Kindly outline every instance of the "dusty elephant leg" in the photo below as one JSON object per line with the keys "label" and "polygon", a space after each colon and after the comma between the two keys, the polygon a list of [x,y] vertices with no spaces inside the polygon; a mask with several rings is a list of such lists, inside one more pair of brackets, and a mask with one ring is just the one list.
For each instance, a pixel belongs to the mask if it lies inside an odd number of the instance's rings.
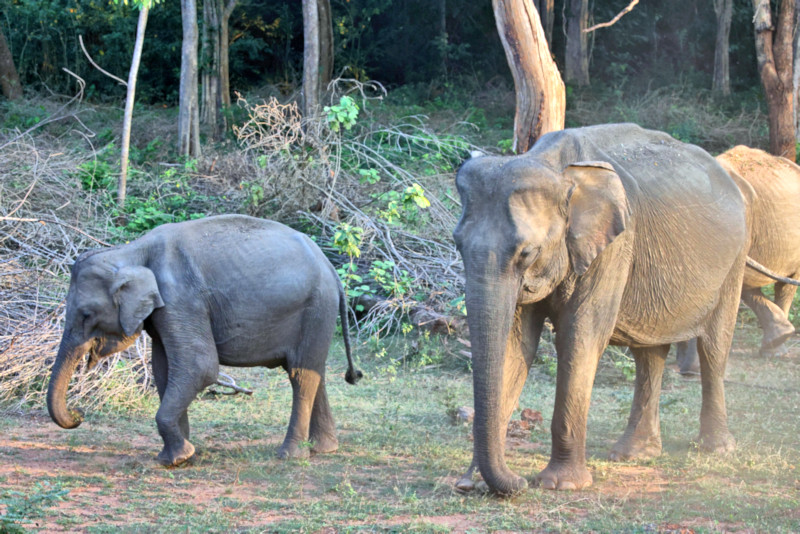
{"label": "dusty elephant leg", "polygon": [[739,295],[737,290],[729,291],[731,283],[738,289],[742,276],[732,272],[720,291],[719,303],[706,324],[706,330],[698,339],[698,350],[701,368],[702,400],[700,419],[700,433],[697,440],[699,449],[708,452],[723,453],[735,449],[735,440],[728,429],[724,385],[724,378],[738,312]]}
{"label": "dusty elephant leg", "polygon": [[[786,301],[789,290],[785,289],[780,290],[776,283],[776,303],[772,302],[764,296],[760,288],[743,289],[742,294],[742,299],[754,312],[764,333],[760,350],[762,354],[767,353],[783,344],[795,331],[794,326],[787,320],[786,313],[791,303],[791,297],[788,298],[788,306]],[[779,293],[783,293],[780,298],[780,304],[777,304]],[[786,312],[781,308],[786,306]]]}
{"label": "dusty elephant leg", "polygon": [[[162,400],[167,387],[168,377],[168,366],[166,354],[163,344],[156,333],[151,334],[152,342],[152,367],[154,380],[160,400]],[[187,442],[190,438],[190,429],[187,410],[180,416],[179,425],[184,438]]]}
{"label": "dusty elephant leg", "polygon": [[297,368],[289,368],[289,376],[293,392],[292,410],[288,429],[285,439],[278,452],[278,457],[282,459],[291,458],[300,458],[309,456],[310,452],[308,448],[301,446],[309,439],[310,423],[311,415],[321,380],[320,374],[316,370]]}
{"label": "dusty elephant leg", "polygon": [[[536,314],[534,306],[524,306],[518,308],[515,314],[514,323],[507,342],[503,371],[503,389],[502,404],[500,408],[501,417],[498,423],[500,427],[499,435],[503,438],[503,448],[508,425],[517,404],[531,365],[537,349],[544,322],[544,315]],[[471,491],[476,487],[473,477],[479,467],[473,453],[473,459],[469,467],[456,483],[456,488],[463,492]]]}
{"label": "dusty elephant leg", "polygon": [[659,402],[664,365],[669,348],[669,344],[660,346],[632,349],[636,365],[636,383],[633,401],[627,427],[623,435],[612,448],[609,457],[612,461],[649,458],[660,455],[662,446],[661,442],[659,416]]}
{"label": "dusty elephant leg", "polygon": [[687,341],[676,343],[676,357],[680,374],[686,376],[700,375],[700,370],[699,357],[697,351],[697,339],[694,338]]}
{"label": "dusty elephant leg", "polygon": [[310,419],[309,440],[313,445],[311,450],[315,453],[327,453],[332,452],[338,449],[338,440],[336,436],[336,432],[335,425],[327,397],[324,377],[322,377],[317,390]]}
{"label": "dusty elephant leg", "polygon": [[[218,357],[209,323],[207,328],[200,327],[193,331],[184,327],[177,329],[165,327],[159,328],[160,342],[164,347],[167,365],[166,384],[156,416],[156,421],[159,432],[164,442],[164,447],[158,456],[159,462],[166,466],[177,466],[194,456],[195,449],[185,436],[184,431],[188,431],[188,421],[187,410],[189,405],[202,390],[217,380],[219,368]],[[164,364],[159,355],[160,349],[156,349],[155,370]]]}

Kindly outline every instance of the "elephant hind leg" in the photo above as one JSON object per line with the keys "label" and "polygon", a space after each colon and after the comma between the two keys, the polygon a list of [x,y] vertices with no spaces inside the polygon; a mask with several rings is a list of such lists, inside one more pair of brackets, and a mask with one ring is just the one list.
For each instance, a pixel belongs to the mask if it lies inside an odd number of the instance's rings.
{"label": "elephant hind leg", "polygon": [[687,341],[676,343],[677,362],[679,366],[679,371],[681,375],[686,376],[700,375],[700,370],[699,357],[697,351],[697,338],[692,339]]}
{"label": "elephant hind leg", "polygon": [[764,296],[760,288],[747,288],[742,291],[742,299],[754,312],[764,333],[760,350],[762,355],[767,354],[779,347],[794,333],[795,329],[786,316],[795,290],[795,286],[786,287],[786,284],[775,284],[776,302],[772,302]]}
{"label": "elephant hind leg", "polygon": [[315,453],[329,453],[338,449],[338,441],[336,434],[334,419],[328,402],[324,378],[321,378],[315,398],[310,420],[309,440],[313,445],[311,450]]}
{"label": "elephant hind leg", "polygon": [[609,455],[609,460],[616,461],[648,458],[660,455],[662,446],[660,433],[659,410],[659,402],[664,365],[669,348],[669,344],[654,347],[636,348],[632,349],[636,365],[636,381],[633,401],[627,427],[623,435],[614,446]]}
{"label": "elephant hind leg", "polygon": [[293,392],[292,408],[288,430],[283,443],[278,452],[278,457],[282,459],[293,458],[301,458],[309,456],[310,452],[308,448],[304,446],[309,437],[311,415],[322,377],[316,370],[300,368],[289,368],[289,377]]}

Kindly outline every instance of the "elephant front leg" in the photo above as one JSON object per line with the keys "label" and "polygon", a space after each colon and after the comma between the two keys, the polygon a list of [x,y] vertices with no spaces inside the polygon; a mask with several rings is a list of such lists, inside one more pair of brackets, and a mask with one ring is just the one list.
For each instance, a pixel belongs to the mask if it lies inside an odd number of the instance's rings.
{"label": "elephant front leg", "polygon": [[[163,400],[168,381],[168,365],[166,352],[159,336],[154,332],[150,333],[152,340],[152,344],[151,348],[152,356],[151,361],[154,380],[160,400]],[[179,425],[185,441],[190,439],[190,427],[188,417],[188,410],[184,411],[179,420]]]}
{"label": "elephant front leg", "polygon": [[289,376],[293,392],[292,410],[288,430],[284,441],[278,452],[278,457],[282,459],[309,457],[310,450],[302,445],[309,439],[310,421],[316,395],[322,378],[319,372],[311,369],[295,368],[288,368]]}
{"label": "elephant front leg", "polygon": [[697,351],[697,339],[694,338],[690,340],[676,343],[676,357],[680,374],[684,376],[692,376],[700,374],[700,368],[699,359]]}
{"label": "elephant front leg", "polygon": [[[169,334],[168,339],[161,335],[161,341],[154,344],[154,375],[160,376],[156,380],[157,387],[161,390],[161,403],[156,415],[156,421],[164,446],[158,457],[158,461],[164,466],[176,466],[182,464],[194,455],[196,449],[188,440],[189,431],[187,410],[189,405],[202,390],[216,381],[219,369],[218,358],[210,331],[189,337],[185,331],[181,331],[181,335]],[[167,357],[162,357],[161,345]],[[166,359],[166,373],[163,366]],[[166,384],[163,378],[166,374]]]}
{"label": "elephant front leg", "polygon": [[614,446],[609,455],[609,460],[616,461],[647,458],[658,456],[661,452],[662,446],[660,433],[659,412],[659,402],[663,372],[666,356],[669,350],[669,345],[632,349],[636,365],[636,381],[633,401],[627,427],[623,435]]}
{"label": "elephant front leg", "polygon": [[774,350],[782,345],[794,332],[795,328],[787,318],[786,314],[791,303],[791,298],[794,292],[785,287],[779,288],[777,283],[775,287],[776,295],[776,303],[772,302],[764,296],[760,288],[743,289],[742,294],[742,299],[754,312],[764,333],[760,350],[761,355],[770,355]]}

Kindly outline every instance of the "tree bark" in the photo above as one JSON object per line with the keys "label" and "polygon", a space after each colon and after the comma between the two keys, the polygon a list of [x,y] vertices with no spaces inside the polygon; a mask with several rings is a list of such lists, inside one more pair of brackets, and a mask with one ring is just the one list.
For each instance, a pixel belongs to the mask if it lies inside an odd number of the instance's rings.
{"label": "tree bark", "polygon": [[717,27],[715,51],[714,70],[712,86],[712,91],[727,96],[730,94],[729,42],[732,14],[733,0],[714,0],[714,8],[717,20]]}
{"label": "tree bark", "polygon": [[533,0],[539,14],[547,42],[548,48],[552,48],[552,39],[555,15],[554,4],[554,0]]}
{"label": "tree bark", "polygon": [[[220,88],[222,107],[228,110],[231,106],[231,99],[229,65],[229,50],[230,46],[229,27],[230,18],[238,0],[229,0],[222,11],[220,29],[220,76],[221,84]],[[224,128],[227,129],[227,123]]]}
{"label": "tree bark", "polygon": [[121,171],[117,186],[117,203],[120,208],[124,207],[126,196],[126,190],[132,117],[135,99],[135,91],[149,11],[147,5],[141,5],[137,25],[137,30],[132,60],[127,85],[127,90],[123,122],[121,152]]}
{"label": "tree bark", "polygon": [[22,97],[22,88],[18,74],[5,35],[0,30],[0,87],[4,96],[10,100],[15,100]]}
{"label": "tree bark", "polygon": [[303,0],[304,46],[303,81],[303,112],[306,119],[314,116],[318,112],[319,106],[320,80],[320,46],[318,0]]}
{"label": "tree bark", "polygon": [[202,60],[201,83],[200,117],[211,140],[218,140],[221,133],[221,34],[221,12],[224,8],[219,0],[203,0],[203,25],[201,55]]}
{"label": "tree bark", "polygon": [[492,3],[497,27],[515,83],[516,103],[513,148],[516,153],[526,152],[540,136],[548,132],[563,129],[565,117],[565,87],[556,65],[551,56],[538,13],[531,0],[493,0]]}
{"label": "tree bark", "polygon": [[319,72],[319,88],[320,94],[325,91],[333,77],[334,65],[334,52],[333,25],[330,2],[329,0],[318,0],[319,30],[320,63]]}
{"label": "tree bark", "polygon": [[756,51],[758,67],[768,106],[769,122],[769,149],[772,154],[784,157],[794,162],[796,158],[794,122],[793,87],[793,28],[795,16],[795,1],[785,0],[781,2],[778,11],[777,27],[773,27],[769,0],[753,0]]}
{"label": "tree bark", "polygon": [[[794,38],[794,51],[793,74],[793,88],[794,102],[800,101],[800,31],[796,31]],[[795,136],[796,142],[800,143],[800,106],[795,105],[794,114],[795,112]],[[800,29],[800,0],[796,0],[795,7],[795,27]]]}
{"label": "tree bark", "polygon": [[183,156],[196,157],[200,156],[198,89],[198,66],[197,61],[198,41],[197,9],[195,0],[181,0],[181,11],[183,35],[182,45],[179,105],[178,136],[178,153]]}
{"label": "tree bark", "polygon": [[580,86],[586,86],[590,84],[588,67],[589,63],[588,50],[588,34],[584,31],[588,24],[588,0],[568,0],[567,25],[567,36],[565,66],[565,77],[567,82]]}
{"label": "tree bark", "polygon": [[446,0],[438,0],[437,3],[438,25],[439,26],[438,33],[439,34],[438,41],[439,46],[438,47],[440,67],[439,66],[440,74],[443,78],[447,76],[447,52],[448,38],[446,20]]}

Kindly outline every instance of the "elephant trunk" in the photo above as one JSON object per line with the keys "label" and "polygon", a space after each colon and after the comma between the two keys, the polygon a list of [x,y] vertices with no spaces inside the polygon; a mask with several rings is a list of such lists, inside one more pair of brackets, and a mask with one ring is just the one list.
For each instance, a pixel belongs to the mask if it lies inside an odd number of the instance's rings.
{"label": "elephant trunk", "polygon": [[79,426],[83,419],[83,413],[79,410],[68,409],[66,405],[66,396],[69,383],[76,368],[82,357],[91,346],[91,340],[83,343],[73,341],[66,331],[61,342],[57,356],[53,366],[47,394],[47,405],[49,413],[54,422],[63,428],[70,429]]}
{"label": "elephant trunk", "polygon": [[468,269],[467,276],[466,300],[473,358],[473,378],[475,417],[474,422],[474,453],[482,476],[491,489],[504,496],[523,490],[527,485],[526,480],[512,472],[506,465],[504,457],[508,404],[514,400],[506,398],[510,392],[504,391],[504,364],[507,341],[512,328],[519,285],[510,277],[486,275],[471,276]]}

